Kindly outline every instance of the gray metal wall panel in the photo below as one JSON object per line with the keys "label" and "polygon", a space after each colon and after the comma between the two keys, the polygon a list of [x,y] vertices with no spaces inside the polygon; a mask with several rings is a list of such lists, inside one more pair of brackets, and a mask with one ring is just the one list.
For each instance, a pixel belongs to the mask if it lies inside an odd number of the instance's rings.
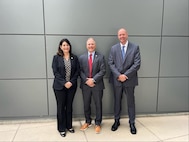
{"label": "gray metal wall panel", "polygon": [[56,101],[52,86],[53,83],[53,79],[48,79],[48,97],[49,111],[49,115],[56,115],[57,113],[56,112],[57,110],[56,105]]}
{"label": "gray metal wall panel", "polygon": [[188,109],[189,103],[189,87],[188,89],[189,83],[189,78],[160,78],[159,89],[158,106],[158,112],[168,112],[185,111],[189,111],[189,107]]}
{"label": "gray metal wall panel", "polygon": [[134,43],[139,45],[141,57],[141,66],[138,73],[139,77],[158,77],[159,62],[160,52],[160,37],[129,37],[129,40]]}
{"label": "gray metal wall panel", "polygon": [[160,76],[189,76],[189,46],[188,37],[164,37],[162,40],[161,58],[160,71]]}
{"label": "gray metal wall panel", "polygon": [[163,35],[175,35],[180,36],[178,35],[184,36],[189,35],[189,7],[189,1],[187,0],[165,0],[164,7],[163,25]]}
{"label": "gray metal wall panel", "polygon": [[136,0],[112,0],[111,2],[108,0],[82,0],[78,1],[72,0],[45,0],[45,12],[46,34],[61,34],[98,35],[116,35],[118,28],[123,27],[127,27],[129,33],[133,35],[160,35],[161,31],[162,15],[163,4],[163,0],[144,0],[140,1]]}
{"label": "gray metal wall panel", "polygon": [[47,104],[47,91],[46,80],[0,80],[0,86],[1,94],[0,92],[1,97],[0,102],[0,117],[13,117],[32,116],[41,116],[48,115]]}
{"label": "gray metal wall panel", "polygon": [[156,112],[157,102],[157,95],[158,79],[156,78],[139,78],[139,86],[136,87],[135,94],[136,108],[136,112],[139,113],[151,113]]}
{"label": "gray metal wall panel", "polygon": [[44,33],[43,18],[43,11],[42,0],[0,0],[0,22],[1,24],[0,29],[0,33],[5,33],[18,34],[42,34]]}
{"label": "gray metal wall panel", "polygon": [[43,36],[21,35],[0,35],[0,41],[1,45],[0,52],[0,67],[1,65],[0,74],[0,79],[22,78],[44,78],[46,77],[45,66],[46,66],[45,61],[45,55],[44,40]]}
{"label": "gray metal wall panel", "polygon": [[[140,47],[142,63],[139,72],[139,86],[136,87],[136,109],[137,113],[151,113],[185,111],[189,110],[185,107],[189,104],[186,100],[188,99],[189,71],[189,36],[188,9],[189,5],[188,0],[118,0],[94,0],[82,0],[78,1],[72,0],[17,0],[13,1],[9,0],[0,0],[0,67],[0,117],[16,117],[29,116],[56,115],[56,103],[52,86],[53,77],[51,65],[53,56],[57,53],[58,44],[61,39],[66,37],[71,41],[74,53],[79,56],[86,51],[86,41],[88,37],[93,36],[97,42],[97,50],[104,54],[107,62],[110,49],[112,45],[118,42],[117,37],[117,30],[121,27],[127,28],[129,35],[129,40],[139,45]],[[109,69],[107,66],[107,72],[104,80],[106,89],[104,90],[103,103],[103,115],[113,116],[113,95],[112,88],[108,81],[109,73]],[[81,89],[78,87],[74,102],[74,117],[84,117],[83,112],[83,105]],[[124,94],[122,104],[122,115],[127,115],[127,108],[126,98]],[[93,115],[95,110],[93,101],[92,106]],[[178,103],[178,106],[174,105]]]}

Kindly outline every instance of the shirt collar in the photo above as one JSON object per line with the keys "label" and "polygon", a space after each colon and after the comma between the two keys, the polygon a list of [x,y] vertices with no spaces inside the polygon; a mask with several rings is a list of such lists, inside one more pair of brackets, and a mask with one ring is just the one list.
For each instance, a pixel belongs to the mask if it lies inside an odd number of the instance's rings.
{"label": "shirt collar", "polygon": [[128,44],[128,39],[124,45],[121,43],[120,44],[121,47],[124,46],[127,48]]}
{"label": "shirt collar", "polygon": [[95,51],[91,52],[93,53],[88,52],[88,57],[91,53],[93,57],[95,53]]}

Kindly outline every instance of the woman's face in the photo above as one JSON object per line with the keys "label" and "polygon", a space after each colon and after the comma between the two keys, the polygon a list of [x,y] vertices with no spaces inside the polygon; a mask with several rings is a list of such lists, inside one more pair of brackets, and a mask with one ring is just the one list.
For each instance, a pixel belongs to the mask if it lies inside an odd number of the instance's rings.
{"label": "woman's face", "polygon": [[69,53],[70,49],[70,45],[66,42],[65,41],[61,44],[63,45],[60,45],[60,47],[64,54],[65,53]]}

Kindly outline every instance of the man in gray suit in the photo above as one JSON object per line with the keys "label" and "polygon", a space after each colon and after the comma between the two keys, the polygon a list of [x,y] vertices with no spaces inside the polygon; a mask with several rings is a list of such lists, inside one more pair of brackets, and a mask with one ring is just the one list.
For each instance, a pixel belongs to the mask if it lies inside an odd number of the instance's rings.
{"label": "man in gray suit", "polygon": [[104,76],[106,71],[105,64],[104,56],[95,50],[96,48],[96,44],[94,39],[93,38],[89,38],[86,43],[86,45],[88,52],[85,53],[79,57],[80,66],[80,70],[81,84],[80,86],[82,90],[84,105],[85,122],[86,123],[81,126],[80,130],[85,130],[89,127],[91,126],[91,120],[92,122],[91,115],[91,98],[92,96],[95,104],[96,111],[95,126],[95,131],[96,133],[100,133],[101,129],[102,115],[102,99],[104,86],[103,77]]}
{"label": "man in gray suit", "polygon": [[112,131],[116,131],[118,128],[120,124],[121,105],[121,101],[123,92],[125,92],[127,99],[128,112],[129,118],[130,130],[132,134],[136,134],[137,132],[135,125],[135,103],[134,90],[136,85],[138,85],[138,80],[137,71],[139,70],[141,62],[139,47],[139,46],[134,44],[129,41],[128,40],[128,34],[126,30],[122,28],[118,30],[118,38],[120,42],[112,46],[109,57],[108,62],[111,72],[110,77],[110,81],[113,85],[114,93],[114,117],[115,121],[111,129]]}

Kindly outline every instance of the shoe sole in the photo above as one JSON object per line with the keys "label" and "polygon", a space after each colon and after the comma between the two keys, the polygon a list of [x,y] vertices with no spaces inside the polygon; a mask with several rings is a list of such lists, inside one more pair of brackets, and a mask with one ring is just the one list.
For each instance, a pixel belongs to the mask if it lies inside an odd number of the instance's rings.
{"label": "shoe sole", "polygon": [[96,134],[100,134],[100,132],[96,132],[95,130]]}

